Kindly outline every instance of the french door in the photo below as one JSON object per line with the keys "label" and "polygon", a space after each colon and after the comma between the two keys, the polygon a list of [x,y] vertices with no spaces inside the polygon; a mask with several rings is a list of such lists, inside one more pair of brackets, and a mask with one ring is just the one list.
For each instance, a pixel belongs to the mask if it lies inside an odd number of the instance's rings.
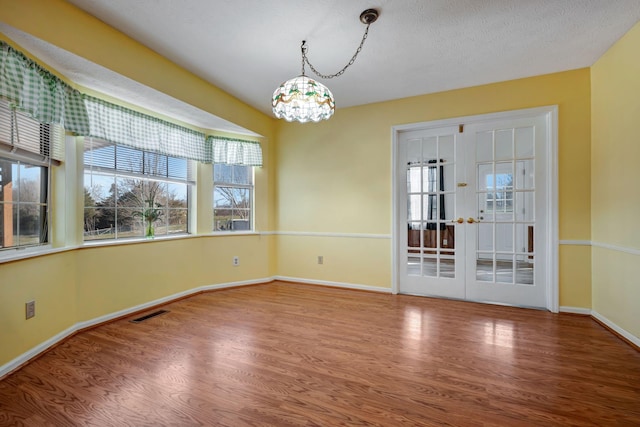
{"label": "french door", "polygon": [[462,232],[464,224],[456,219],[461,213],[465,194],[456,187],[463,179],[465,171],[461,137],[457,126],[404,132],[399,135],[398,158],[401,164],[398,168],[404,179],[398,178],[402,190],[399,219],[407,223],[401,226],[399,241],[405,246],[400,264],[400,292],[422,295],[435,295],[451,298],[465,298],[465,247],[466,241]]}
{"label": "french door", "polygon": [[492,118],[455,126],[437,126],[398,132],[397,142],[396,187],[399,225],[397,236],[397,266],[399,289],[401,293],[444,297],[531,307],[548,307],[547,249],[549,245],[549,216],[547,189],[549,184],[548,155],[548,122],[545,113],[527,117]]}

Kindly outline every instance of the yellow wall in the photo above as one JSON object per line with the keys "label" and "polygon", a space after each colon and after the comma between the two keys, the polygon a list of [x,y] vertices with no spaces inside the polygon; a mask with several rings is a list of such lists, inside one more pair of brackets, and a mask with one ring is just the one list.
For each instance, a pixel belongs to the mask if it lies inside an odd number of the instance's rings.
{"label": "yellow wall", "polygon": [[592,238],[594,246],[593,253],[593,310],[640,338],[640,199],[640,191],[637,187],[640,182],[640,145],[638,141],[638,124],[640,116],[640,25],[639,23],[603,55],[592,68]]}
{"label": "yellow wall", "polygon": [[[182,239],[119,245],[83,249],[74,252],[76,257],[76,280],[78,305],[76,321],[89,320],[177,293],[216,284],[248,281],[269,277],[269,263],[266,255],[271,237],[251,235],[243,236],[194,237]],[[232,266],[233,255],[240,257],[240,266]]]}
{"label": "yellow wall", "polygon": [[[38,257],[37,260],[0,264],[0,366],[77,323],[76,312],[77,306],[75,269],[77,260],[71,251],[58,254]],[[36,300],[36,317],[25,321],[25,301]]]}
{"label": "yellow wall", "polygon": [[[276,154],[278,161],[277,230],[309,235],[278,235],[278,274],[288,277],[304,277],[309,279],[347,281],[358,284],[370,283],[387,288],[391,286],[391,241],[356,236],[320,238],[310,233],[345,233],[391,235],[392,227],[391,127],[395,125],[549,105],[559,105],[559,228],[561,240],[590,240],[590,74],[588,68],[572,71],[338,110],[331,120],[317,124],[278,123]],[[560,305],[589,308],[591,303],[590,276],[591,253],[588,247],[563,245],[561,249]],[[318,254],[325,257],[325,264],[319,267],[316,261]],[[286,249],[293,244],[298,250]]]}
{"label": "yellow wall", "polygon": [[[0,366],[80,322],[90,320],[184,291],[210,285],[267,278],[276,274],[275,241],[273,236],[250,235],[246,236],[210,236],[99,247],[91,247],[0,264]],[[268,231],[274,229],[275,165],[273,142],[275,120],[227,94],[66,2],[57,0],[0,0],[0,21],[160,91],[260,134],[265,167],[256,169],[255,225],[257,230]],[[81,193],[82,184],[76,177],[78,164],[69,163],[55,170],[53,200],[54,211],[52,241],[57,248],[82,243],[78,232],[82,219],[81,203],[73,192]],[[212,192],[211,167],[199,167],[197,222],[195,228],[200,233],[211,231],[211,197],[206,194]],[[25,321],[24,302],[36,299],[36,317]],[[240,256],[240,267],[232,266],[232,256]],[[74,151],[81,163],[81,148]],[[11,40],[3,36],[3,40],[15,45]]]}

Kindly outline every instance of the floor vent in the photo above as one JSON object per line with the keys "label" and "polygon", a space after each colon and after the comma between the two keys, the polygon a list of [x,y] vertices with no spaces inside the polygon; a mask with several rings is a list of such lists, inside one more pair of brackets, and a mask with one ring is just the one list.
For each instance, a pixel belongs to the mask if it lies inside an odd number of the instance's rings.
{"label": "floor vent", "polygon": [[157,316],[168,312],[168,310],[159,310],[157,311],[132,320],[129,322],[136,323],[140,323],[144,321]]}

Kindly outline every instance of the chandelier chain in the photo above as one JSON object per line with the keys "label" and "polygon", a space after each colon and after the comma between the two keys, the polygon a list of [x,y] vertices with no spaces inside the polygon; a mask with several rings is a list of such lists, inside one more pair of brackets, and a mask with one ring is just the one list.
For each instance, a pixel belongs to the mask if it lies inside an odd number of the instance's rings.
{"label": "chandelier chain", "polygon": [[358,55],[361,51],[363,47],[364,43],[368,36],[370,22],[366,27],[363,37],[356,51],[348,63],[341,70],[334,74],[329,74],[325,75],[316,70],[314,66],[310,62],[306,54],[307,49],[306,45],[306,41],[303,41],[301,46],[302,54],[302,73],[304,76],[304,63],[308,64],[312,71],[319,77],[325,79],[329,79],[337,77],[342,75],[346,70],[349,67],[354,63]]}

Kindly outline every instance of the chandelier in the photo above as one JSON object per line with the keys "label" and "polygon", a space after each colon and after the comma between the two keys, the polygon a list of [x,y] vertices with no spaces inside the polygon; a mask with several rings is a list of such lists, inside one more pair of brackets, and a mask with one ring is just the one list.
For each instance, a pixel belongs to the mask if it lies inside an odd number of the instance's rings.
{"label": "chandelier", "polygon": [[318,72],[308,59],[306,41],[302,41],[301,47],[302,65],[302,74],[284,82],[275,90],[272,99],[273,112],[278,119],[283,118],[290,122],[294,120],[303,123],[310,121],[317,122],[328,119],[335,113],[335,101],[332,93],[325,85],[305,75],[305,62],[319,78],[330,79],[342,75],[355,61],[363,46],[368,34],[370,24],[376,21],[379,15],[378,11],[374,9],[367,9],[360,14],[360,21],[367,26],[359,46],[349,62],[338,73],[326,75]]}

